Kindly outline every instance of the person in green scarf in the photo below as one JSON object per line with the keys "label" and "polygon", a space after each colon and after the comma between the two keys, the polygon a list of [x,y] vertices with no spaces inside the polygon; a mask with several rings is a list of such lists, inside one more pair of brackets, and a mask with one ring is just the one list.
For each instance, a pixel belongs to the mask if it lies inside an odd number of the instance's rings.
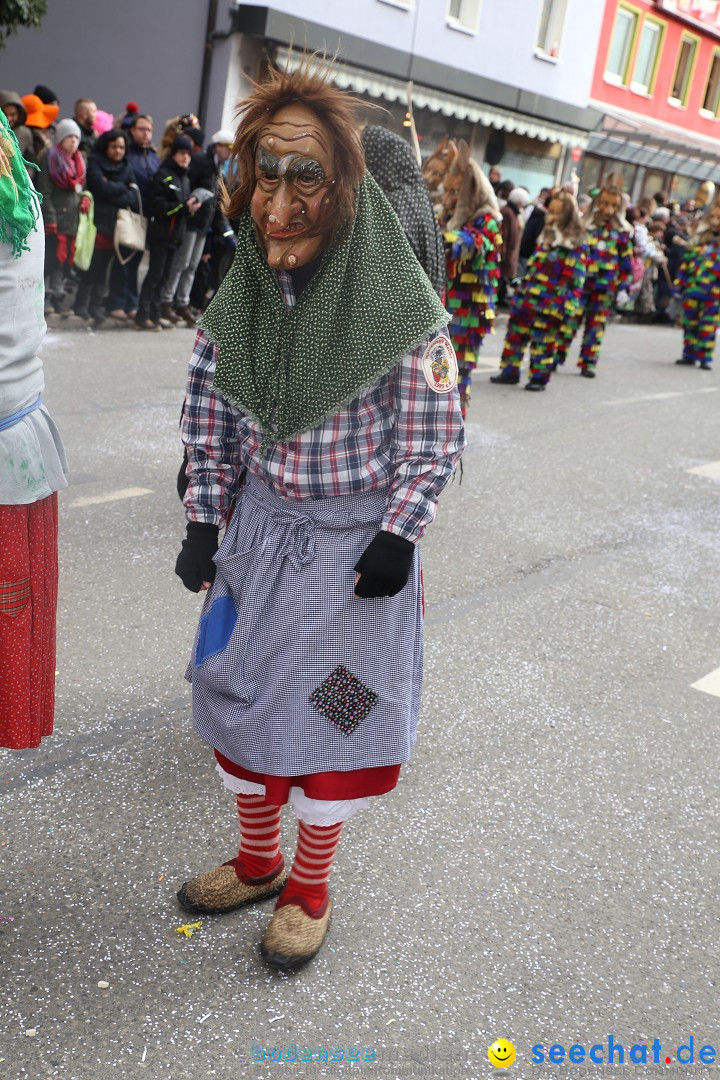
{"label": "person in green scarf", "polygon": [[[189,370],[182,433],[187,452],[186,534],[175,570],[189,591],[207,591],[188,671],[196,732],[214,748],[218,773],[237,799],[241,837],[239,855],[182,885],[180,904],[192,913],[223,912],[277,896],[277,904],[260,946],[265,961],[279,969],[296,968],[314,956],[324,941],[330,918],[329,875],[343,822],[395,786],[416,738],[422,678],[422,584],[418,544],[464,448],[455,355],[447,333],[448,318],[387,199],[365,168],[354,103],[306,60],[296,72],[275,72],[243,102],[232,162],[239,183],[222,210],[239,224],[235,261],[202,319]],[[281,807],[289,800],[299,821],[298,847],[289,874],[279,847]]]}

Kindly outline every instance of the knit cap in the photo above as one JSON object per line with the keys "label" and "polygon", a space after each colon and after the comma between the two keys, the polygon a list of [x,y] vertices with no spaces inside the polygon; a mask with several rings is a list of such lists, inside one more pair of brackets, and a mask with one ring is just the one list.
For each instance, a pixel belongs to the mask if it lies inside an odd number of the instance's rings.
{"label": "knit cap", "polygon": [[81,132],[77,123],[72,119],[67,118],[62,120],[56,125],[55,136],[56,144],[60,144],[64,138],[73,135],[81,140]]}
{"label": "knit cap", "polygon": [[187,151],[192,153],[193,147],[193,143],[190,138],[184,135],[179,135],[174,138],[171,147],[171,155],[179,151]]}

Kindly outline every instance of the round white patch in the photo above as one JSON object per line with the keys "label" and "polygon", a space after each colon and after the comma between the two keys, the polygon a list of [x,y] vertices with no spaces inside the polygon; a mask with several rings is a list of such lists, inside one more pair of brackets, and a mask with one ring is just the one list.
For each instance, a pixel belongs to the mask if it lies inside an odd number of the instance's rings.
{"label": "round white patch", "polygon": [[446,394],[452,391],[458,383],[458,363],[451,342],[447,336],[441,335],[431,340],[422,359],[422,368],[425,379],[432,390],[439,394]]}

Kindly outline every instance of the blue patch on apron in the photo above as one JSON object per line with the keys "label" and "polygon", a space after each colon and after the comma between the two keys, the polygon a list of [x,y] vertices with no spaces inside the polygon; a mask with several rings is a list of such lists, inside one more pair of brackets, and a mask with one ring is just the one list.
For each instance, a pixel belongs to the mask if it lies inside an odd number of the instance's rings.
{"label": "blue patch on apron", "polygon": [[232,635],[237,619],[237,611],[231,595],[225,594],[215,600],[212,604],[209,611],[201,618],[194,662],[194,667],[200,667],[207,658],[220,652],[226,647]]}

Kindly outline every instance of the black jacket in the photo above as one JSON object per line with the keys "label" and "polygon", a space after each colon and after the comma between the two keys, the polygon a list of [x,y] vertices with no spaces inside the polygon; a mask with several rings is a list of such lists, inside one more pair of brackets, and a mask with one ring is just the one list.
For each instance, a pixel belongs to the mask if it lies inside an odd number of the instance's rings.
{"label": "black jacket", "polygon": [[169,156],[160,166],[151,181],[149,206],[147,211],[150,218],[148,232],[148,243],[174,247],[179,246],[185,231],[188,213],[185,203],[191,191],[190,181],[187,170],[182,168]]}
{"label": "black jacket", "polygon": [[[210,150],[194,154],[189,165],[188,172],[191,190],[201,187],[214,192],[217,190],[217,179],[218,169]],[[213,219],[216,203],[215,199],[209,199],[201,207],[188,221],[187,227],[191,230],[199,232],[206,232],[210,229]]]}
{"label": "black jacket", "polygon": [[530,215],[525,226],[522,236],[520,248],[520,257],[527,260],[534,253],[538,239],[545,225],[546,217],[546,211],[545,207],[536,206]]}
{"label": "black jacket", "polygon": [[135,189],[129,186],[134,183],[134,174],[127,157],[116,163],[109,161],[102,146],[93,150],[89,156],[87,166],[87,187],[94,196],[94,222],[99,232],[112,236],[118,209],[125,208],[137,209],[137,195]]}

